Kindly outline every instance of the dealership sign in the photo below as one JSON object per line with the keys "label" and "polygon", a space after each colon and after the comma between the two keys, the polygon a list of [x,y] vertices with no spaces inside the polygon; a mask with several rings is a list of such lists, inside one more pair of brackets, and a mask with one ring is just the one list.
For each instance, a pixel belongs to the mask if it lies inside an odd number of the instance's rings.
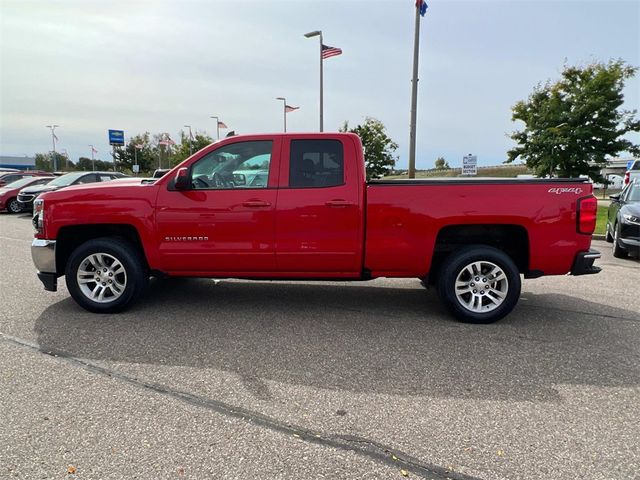
{"label": "dealership sign", "polygon": [[124,131],[122,130],[110,130],[112,129],[108,130],[109,136],[109,141],[110,145],[122,146],[125,144],[124,135]]}

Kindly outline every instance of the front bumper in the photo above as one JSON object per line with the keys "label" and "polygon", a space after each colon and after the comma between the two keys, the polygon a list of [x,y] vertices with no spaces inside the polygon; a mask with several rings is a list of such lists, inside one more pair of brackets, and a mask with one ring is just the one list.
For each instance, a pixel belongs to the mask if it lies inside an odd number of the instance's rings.
{"label": "front bumper", "polygon": [[25,210],[33,210],[33,207],[34,201],[37,197],[37,195],[29,194],[21,194],[23,195],[18,195],[17,199],[18,201],[21,205],[24,211]]}
{"label": "front bumper", "polygon": [[593,265],[595,260],[601,257],[600,251],[595,250],[591,249],[586,252],[579,252],[576,256],[570,274],[576,276],[581,275],[592,274],[596,274],[600,272],[601,268]]}
{"label": "front bumper", "polygon": [[47,291],[57,291],[57,283],[56,256],[55,252],[56,246],[56,240],[34,239],[31,248],[32,259],[38,271],[38,276]]}

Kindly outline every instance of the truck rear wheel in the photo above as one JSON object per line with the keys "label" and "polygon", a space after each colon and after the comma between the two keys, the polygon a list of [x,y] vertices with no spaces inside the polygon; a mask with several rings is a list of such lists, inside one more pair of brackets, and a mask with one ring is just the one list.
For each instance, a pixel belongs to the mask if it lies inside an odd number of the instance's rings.
{"label": "truck rear wheel", "polygon": [[66,285],[71,295],[78,304],[89,311],[97,313],[112,313],[124,310],[134,302],[141,295],[148,280],[144,266],[134,247],[126,241],[113,238],[99,238],[85,242],[73,251],[66,265],[65,274]]}
{"label": "truck rear wheel", "polygon": [[441,299],[458,320],[469,323],[484,324],[496,322],[511,312],[517,303],[520,295],[521,283],[519,272],[511,258],[503,252],[493,247],[479,245],[466,247],[450,255],[443,264],[438,280],[438,291]]}

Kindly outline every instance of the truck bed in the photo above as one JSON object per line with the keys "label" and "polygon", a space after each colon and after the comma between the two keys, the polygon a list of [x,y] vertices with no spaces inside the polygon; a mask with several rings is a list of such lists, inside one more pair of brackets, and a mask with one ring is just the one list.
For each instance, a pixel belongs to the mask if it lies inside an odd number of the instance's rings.
{"label": "truck bed", "polygon": [[519,244],[527,241],[528,258],[523,259],[523,273],[531,276],[568,273],[571,268],[575,252],[589,249],[591,236],[577,233],[577,203],[579,199],[592,194],[592,184],[584,179],[437,178],[439,179],[377,180],[368,182],[366,195],[367,221],[366,227],[365,266],[373,276],[404,277],[424,277],[429,273],[435,252],[449,246],[459,238],[482,237],[500,231]]}

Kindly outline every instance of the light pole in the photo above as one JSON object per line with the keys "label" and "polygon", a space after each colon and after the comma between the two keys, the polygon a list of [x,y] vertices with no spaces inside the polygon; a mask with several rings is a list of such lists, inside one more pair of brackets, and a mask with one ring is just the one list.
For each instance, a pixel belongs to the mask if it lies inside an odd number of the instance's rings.
{"label": "light pole", "polygon": [[220,124],[219,117],[217,116],[212,116],[209,118],[215,119],[216,121],[216,139],[219,140],[219,128]]}
{"label": "light pole", "polygon": [[62,152],[62,154],[65,160],[64,161],[64,165],[63,169],[68,168],[69,160],[69,155],[67,151],[67,149],[63,149]]}
{"label": "light pole", "polygon": [[51,130],[52,138],[53,149],[52,160],[52,167],[53,171],[56,171],[57,169],[56,153],[55,146],[56,141],[58,140],[56,135],[55,134],[55,128],[59,127],[59,125],[58,125],[52,124],[54,125],[49,125],[45,126]]}
{"label": "light pole", "polygon": [[[551,160],[549,168],[550,169],[549,173],[549,177],[553,179],[553,172],[555,165],[555,157],[557,146],[554,141],[551,150]],[[563,122],[555,126],[547,128],[546,130],[552,132],[555,136],[559,134],[561,129],[569,125],[567,122]],[[554,140],[557,141],[557,136]]]}
{"label": "light pole", "polygon": [[95,171],[95,163],[94,154],[98,152],[97,151],[94,146],[95,145],[89,145],[91,149],[91,150],[92,170]]}
{"label": "light pole", "polygon": [[287,130],[286,121],[286,98],[282,97],[276,97],[276,100],[280,100],[283,101],[283,110],[284,132],[288,131]]}
{"label": "light pole", "polygon": [[137,159],[137,154],[138,150],[140,150],[145,146],[142,144],[134,144],[134,161],[136,169],[136,174],[139,171]]}
{"label": "light pole", "polygon": [[304,34],[305,38],[319,37],[319,50],[320,72],[320,99],[319,122],[319,131],[323,133],[323,65],[322,50],[323,42],[322,31],[318,30]]}
{"label": "light pole", "polygon": [[184,125],[184,127],[189,129],[189,154],[191,157],[192,153],[192,130],[190,125]]}

